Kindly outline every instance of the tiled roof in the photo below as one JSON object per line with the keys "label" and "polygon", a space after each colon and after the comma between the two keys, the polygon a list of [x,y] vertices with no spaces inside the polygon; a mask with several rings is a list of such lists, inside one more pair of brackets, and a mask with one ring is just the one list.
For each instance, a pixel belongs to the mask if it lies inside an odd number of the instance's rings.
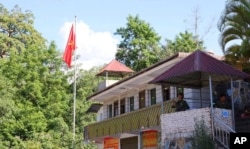
{"label": "tiled roof", "polygon": [[116,60],[114,58],[112,61],[103,68],[100,71],[96,76],[106,76],[106,71],[108,75],[108,76],[119,77],[123,77],[123,76],[128,74],[134,72],[133,70]]}

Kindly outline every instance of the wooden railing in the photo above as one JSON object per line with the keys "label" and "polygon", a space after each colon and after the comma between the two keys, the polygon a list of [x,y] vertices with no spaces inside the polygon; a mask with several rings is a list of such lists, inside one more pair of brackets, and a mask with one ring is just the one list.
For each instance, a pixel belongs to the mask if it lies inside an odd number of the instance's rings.
{"label": "wooden railing", "polygon": [[[118,134],[126,132],[128,133],[134,131],[141,129],[142,127],[145,128],[160,126],[160,115],[163,113],[170,113],[175,111],[172,107],[172,102],[166,101],[168,102],[161,103],[148,107],[131,112],[127,113],[99,122],[94,123],[89,125],[84,128],[84,139],[85,141],[90,140],[101,137]],[[164,107],[164,110],[162,110],[162,107]]]}

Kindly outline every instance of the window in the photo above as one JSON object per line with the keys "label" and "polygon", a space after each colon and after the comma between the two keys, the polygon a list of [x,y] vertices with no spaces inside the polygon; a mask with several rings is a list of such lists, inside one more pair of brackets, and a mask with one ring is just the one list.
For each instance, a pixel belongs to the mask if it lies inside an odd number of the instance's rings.
{"label": "window", "polygon": [[129,105],[130,111],[134,111],[134,96],[133,96],[129,98]]}
{"label": "window", "polygon": [[120,100],[120,114],[124,114],[125,112],[125,99],[126,98]]}
{"label": "window", "polygon": [[156,103],[156,89],[155,88],[150,90],[150,95],[151,105],[157,104]]}
{"label": "window", "polygon": [[140,109],[145,107],[145,90],[144,90],[140,92],[139,95],[139,107]]}
{"label": "window", "polygon": [[162,89],[163,101],[171,100],[170,99],[170,87],[166,85],[162,85]]}
{"label": "window", "polygon": [[184,94],[184,90],[183,87],[177,87],[176,89],[177,95],[176,96],[180,93]]}
{"label": "window", "polygon": [[110,119],[112,116],[112,104],[111,104],[109,105],[108,106],[108,115]]}
{"label": "window", "polygon": [[118,114],[118,101],[115,101],[114,104],[114,116],[117,116]]}

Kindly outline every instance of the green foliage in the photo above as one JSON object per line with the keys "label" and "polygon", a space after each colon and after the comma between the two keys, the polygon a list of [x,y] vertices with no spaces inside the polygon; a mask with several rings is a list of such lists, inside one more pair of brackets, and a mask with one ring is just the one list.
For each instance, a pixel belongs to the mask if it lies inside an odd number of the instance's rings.
{"label": "green foliage", "polygon": [[[9,82],[10,86],[14,88],[16,92],[12,92],[12,97],[7,100],[11,103],[13,102],[15,106],[12,110],[12,116],[7,121],[3,121],[1,131],[4,131],[3,136],[3,141],[10,142],[8,147],[14,147],[23,144],[24,142],[31,143],[35,133],[37,134],[47,132],[54,129],[52,120],[56,120],[56,118],[61,117],[65,114],[66,109],[69,108],[67,104],[68,100],[66,92],[68,87],[66,77],[60,70],[60,66],[54,69],[49,68],[61,60],[58,56],[59,54],[56,50],[51,48],[45,49],[31,48],[28,44],[26,49],[18,55],[14,53],[10,53],[9,58],[5,61],[1,67],[2,74]],[[50,55],[52,59],[50,59],[45,55]],[[56,133],[61,133],[59,129]]]}
{"label": "green foliage", "polygon": [[211,137],[211,134],[208,132],[210,131],[208,127],[206,125],[203,116],[201,120],[199,120],[195,119],[195,125],[194,127],[195,129],[193,133],[192,140],[192,145],[194,149],[214,149],[215,147],[213,140]]}
{"label": "green foliage", "polygon": [[[77,98],[76,105],[76,110],[77,114],[76,119],[76,137],[75,148],[78,149],[82,148],[91,149],[95,148],[96,147],[92,144],[83,144],[83,138],[84,140],[83,133],[83,128],[87,125],[96,121],[95,120],[96,115],[94,114],[87,114],[86,111],[88,109],[92,102],[85,99],[96,91],[96,87],[99,81],[95,76],[100,69],[100,67],[94,67],[89,70],[81,70],[77,73],[76,92],[76,100]],[[73,102],[70,102],[69,104],[71,108],[66,110],[67,115],[65,118],[67,119],[67,123],[73,123],[72,114],[73,106]],[[70,89],[73,89],[73,82],[70,87]],[[71,75],[72,78],[72,72],[70,75]]]}
{"label": "green foliage", "polygon": [[119,45],[119,48],[116,54],[116,59],[135,70],[136,71],[138,71],[151,65],[159,60],[159,55],[156,55],[157,47],[159,47],[160,36],[158,35],[150,25],[144,21],[140,19],[138,15],[134,17],[130,15],[127,18],[127,22],[126,27],[121,27],[116,30],[115,35],[120,35],[122,39]]}
{"label": "green foliage", "polygon": [[116,59],[135,70],[138,71],[151,65],[155,63],[160,60],[172,55],[178,52],[192,52],[196,50],[204,50],[205,48],[202,41],[191,33],[187,31],[179,33],[174,40],[174,41],[166,39],[166,45],[160,47],[160,37],[149,24],[139,18],[139,16],[128,16],[127,21],[126,27],[121,27],[116,30],[115,35],[120,35],[122,39],[119,45],[119,49],[117,51],[116,55]]}
{"label": "green foliage", "polygon": [[[33,27],[33,14],[27,10],[24,14],[17,5],[10,13],[0,4],[0,53],[2,58],[0,58],[0,147],[1,149],[10,148],[17,149],[21,148],[30,149],[38,149],[42,148],[47,149],[67,149],[72,147],[72,140],[73,136],[72,131],[73,96],[72,85],[69,81],[71,76],[63,70],[62,57],[53,41],[47,46],[44,40],[40,35]],[[93,79],[95,71],[80,72],[79,78],[84,76],[84,79],[78,79],[80,83],[77,83],[77,95],[76,132],[75,149],[86,148],[94,148],[92,144],[87,145],[83,145],[83,127],[94,120],[95,115],[90,115],[85,113],[91,103],[85,100],[87,96],[92,93],[97,81]]]}
{"label": "green foliage", "polygon": [[203,41],[198,40],[198,38],[193,35],[193,34],[187,31],[183,32],[185,33],[180,33],[175,37],[174,41],[170,40],[166,40],[166,46],[164,46],[164,53],[162,53],[166,56],[169,56],[176,53],[181,52],[194,52],[196,50],[204,50],[205,48],[203,44]]}
{"label": "green foliage", "polygon": [[250,45],[250,30],[249,26],[250,22],[250,4],[249,0],[229,0],[226,4],[225,8],[218,23],[218,28],[221,33],[220,35],[219,42],[225,55],[227,61],[228,61],[233,64],[237,62],[242,63],[243,65],[243,69],[250,69],[249,65],[250,53],[249,47]]}
{"label": "green foliage", "polygon": [[12,51],[12,52],[19,53],[27,48],[27,45],[32,46],[30,45],[44,46],[45,40],[34,28],[34,18],[33,14],[29,11],[22,12],[21,7],[20,9],[17,5],[10,11],[8,11],[1,3],[0,6],[0,56],[2,59],[3,57],[8,55],[8,53]]}
{"label": "green foliage", "polygon": [[[73,108],[72,103],[72,85],[68,83],[67,76],[60,70],[62,65],[59,55],[53,42],[47,49],[27,49],[18,55],[14,54],[10,55],[9,59],[1,59],[0,89],[4,96],[0,97],[1,104],[0,109],[1,118],[0,119],[0,143],[4,148],[14,148],[18,146],[23,146],[23,148],[70,148],[72,145],[72,114]],[[97,82],[93,78],[95,72],[80,72],[80,76],[84,76],[77,85],[77,99],[76,134],[76,148],[83,148],[82,140],[83,141],[82,131],[84,126],[94,121],[95,115],[90,115],[85,113],[91,102],[85,100],[87,96],[92,93]]]}

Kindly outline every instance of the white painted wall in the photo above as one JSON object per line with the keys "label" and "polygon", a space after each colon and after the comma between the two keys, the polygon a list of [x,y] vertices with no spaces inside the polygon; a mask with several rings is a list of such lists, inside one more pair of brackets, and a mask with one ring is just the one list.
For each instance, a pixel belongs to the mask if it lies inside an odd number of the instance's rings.
{"label": "white painted wall", "polygon": [[138,93],[134,95],[134,108],[135,110],[139,109],[139,91]]}
{"label": "white painted wall", "polygon": [[100,91],[113,84],[119,81],[120,80],[104,80],[104,81],[98,84],[98,91]]}
{"label": "white painted wall", "polygon": [[[200,89],[195,89],[185,88],[184,91],[184,98],[188,103],[190,107],[190,109],[194,109],[206,107],[209,107],[210,103],[210,94],[209,87],[204,87]],[[201,95],[200,93],[201,90]]]}
{"label": "white painted wall", "polygon": [[[202,103],[201,105],[200,94],[200,89],[196,89],[184,88],[184,98],[188,103],[190,107],[190,109],[195,109],[199,108],[208,107],[210,104],[210,98],[209,87],[205,87],[201,89],[202,95]],[[134,110],[138,110],[139,108],[139,89],[129,90],[125,95],[119,97],[110,99],[110,101],[106,103],[104,103],[103,107],[97,114],[97,121],[108,119],[108,105],[110,104],[114,105],[113,104],[114,101],[119,100],[125,98],[126,113],[130,112],[130,108],[129,97],[134,96]],[[156,88],[156,103],[160,103],[163,101],[162,90],[162,85],[157,85],[151,84],[147,86],[142,89],[145,89],[145,93],[146,101],[145,99],[146,105],[147,107],[151,105],[150,92],[151,89]],[[170,99],[172,99],[176,98],[177,93],[176,88],[171,86],[170,89]],[[118,106],[119,112],[120,114],[120,106]],[[113,114],[113,108],[112,110],[112,116]]]}
{"label": "white painted wall", "polygon": [[170,99],[176,98],[177,93],[176,88],[177,87],[170,86]]}
{"label": "white painted wall", "polygon": [[126,97],[125,100],[125,113],[130,112],[130,104],[129,97]]}
{"label": "white painted wall", "polygon": [[104,147],[104,143],[98,143],[97,145],[97,149],[103,149]]}
{"label": "white painted wall", "polygon": [[161,103],[163,100],[162,91],[162,87],[159,85],[157,85],[156,88],[156,103]]}
{"label": "white painted wall", "polygon": [[101,107],[97,113],[97,117],[96,118],[97,122],[102,121],[104,117],[104,107]]}

